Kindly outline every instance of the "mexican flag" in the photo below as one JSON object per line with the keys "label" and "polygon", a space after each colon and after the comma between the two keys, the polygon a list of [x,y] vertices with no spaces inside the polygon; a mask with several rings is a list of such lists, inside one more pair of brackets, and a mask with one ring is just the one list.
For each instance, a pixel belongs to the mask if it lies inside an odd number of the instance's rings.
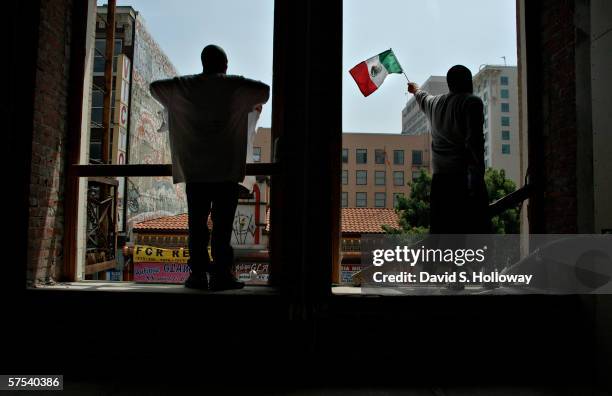
{"label": "mexican flag", "polygon": [[358,64],[349,71],[365,98],[378,89],[385,79],[388,74],[393,73],[402,73],[403,71],[393,51],[390,49],[381,53]]}

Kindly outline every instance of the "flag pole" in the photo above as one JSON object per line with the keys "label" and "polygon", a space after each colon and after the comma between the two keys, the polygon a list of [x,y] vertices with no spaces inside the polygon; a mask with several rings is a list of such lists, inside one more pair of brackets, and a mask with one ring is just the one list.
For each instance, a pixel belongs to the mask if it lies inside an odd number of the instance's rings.
{"label": "flag pole", "polygon": [[[402,68],[402,73],[405,77],[408,82],[410,83],[410,79],[407,76],[403,68],[400,63],[401,70]],[[399,65],[399,60],[397,60],[397,57],[395,57],[398,63]],[[391,47],[390,46],[390,50],[394,53]]]}

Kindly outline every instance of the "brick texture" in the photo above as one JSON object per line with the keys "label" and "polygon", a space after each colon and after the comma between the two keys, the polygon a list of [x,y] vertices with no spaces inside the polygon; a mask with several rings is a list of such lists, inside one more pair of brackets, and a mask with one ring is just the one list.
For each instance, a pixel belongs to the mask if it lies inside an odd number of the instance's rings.
{"label": "brick texture", "polygon": [[577,147],[576,88],[575,50],[576,30],[574,23],[575,6],[573,0],[546,0],[542,9],[546,10],[540,18],[542,36],[541,48],[542,66],[541,75],[544,93],[542,97],[543,123],[542,127],[544,156],[543,160],[545,183],[545,233],[577,233],[577,198],[576,175]]}
{"label": "brick texture", "polygon": [[69,66],[70,60],[70,39],[72,0],[41,1],[41,11],[34,105],[32,152],[29,211],[29,237],[27,275],[28,283],[45,283],[52,282],[60,276],[63,261],[62,242],[64,226],[63,221],[63,202],[66,128]]}

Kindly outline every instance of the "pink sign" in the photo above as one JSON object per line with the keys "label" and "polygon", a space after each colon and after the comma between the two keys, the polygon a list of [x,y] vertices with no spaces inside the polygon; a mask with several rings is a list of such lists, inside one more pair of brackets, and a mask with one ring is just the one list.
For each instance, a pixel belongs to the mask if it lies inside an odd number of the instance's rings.
{"label": "pink sign", "polygon": [[160,283],[181,284],[185,282],[190,273],[189,267],[187,263],[174,263],[152,262],[134,262],[134,281],[144,283]]}

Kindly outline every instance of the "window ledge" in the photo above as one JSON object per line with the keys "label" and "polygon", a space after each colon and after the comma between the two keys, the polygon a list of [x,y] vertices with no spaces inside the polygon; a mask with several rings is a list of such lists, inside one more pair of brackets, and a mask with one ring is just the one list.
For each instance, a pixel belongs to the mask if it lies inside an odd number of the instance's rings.
{"label": "window ledge", "polygon": [[115,282],[93,281],[82,281],[78,282],[69,282],[57,283],[53,285],[38,285],[27,290],[40,291],[73,291],[92,292],[139,293],[185,294],[192,294],[229,295],[242,295],[273,296],[280,295],[279,289],[269,286],[248,286],[239,290],[230,290],[215,292],[185,288],[184,285],[174,284],[144,284],[132,282]]}

